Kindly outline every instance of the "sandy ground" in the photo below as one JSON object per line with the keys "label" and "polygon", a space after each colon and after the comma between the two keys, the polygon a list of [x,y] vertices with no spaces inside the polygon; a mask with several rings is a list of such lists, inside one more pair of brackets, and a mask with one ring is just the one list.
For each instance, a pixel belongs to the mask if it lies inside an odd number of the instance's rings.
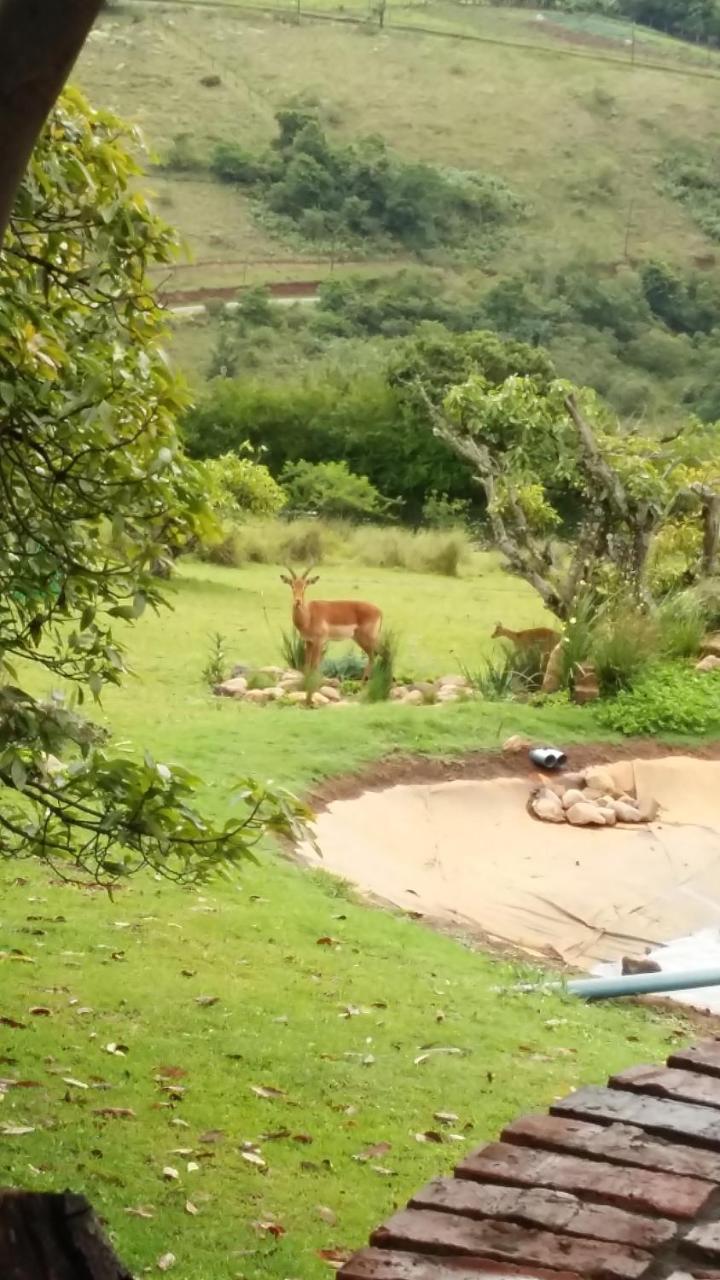
{"label": "sandy ground", "polygon": [[344,877],[368,893],[404,909],[509,944],[539,958],[552,958],[581,969],[596,970],[599,962],[617,962],[622,955],[643,955],[649,948],[705,930],[720,940],[720,760],[679,755],[646,759],[636,759],[617,767],[631,770],[638,796],[654,796],[662,805],[658,821],[649,826],[582,829],[538,823],[525,808],[533,780],[525,763],[492,758],[496,763],[478,777],[399,783],[351,794],[349,784],[336,784],[337,799],[329,799],[316,818],[316,834],[322,859],[307,846],[302,852],[308,861]]}

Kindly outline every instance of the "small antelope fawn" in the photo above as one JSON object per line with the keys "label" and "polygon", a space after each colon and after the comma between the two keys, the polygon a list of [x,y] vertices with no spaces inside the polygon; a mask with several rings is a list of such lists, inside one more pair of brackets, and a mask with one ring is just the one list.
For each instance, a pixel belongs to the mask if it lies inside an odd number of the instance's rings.
{"label": "small antelope fawn", "polygon": [[306,589],[319,580],[317,576],[309,577],[312,566],[300,575],[290,569],[280,577],[292,590],[292,623],[305,643],[305,664],[308,669],[315,669],[319,664],[328,641],[352,639],[367,654],[368,662],[363,678],[367,679],[370,673],[382,625],[382,613],[378,607],[368,602],[341,600],[334,601],[316,600],[305,602]]}
{"label": "small antelope fawn", "polygon": [[548,653],[558,644],[561,638],[561,634],[549,628],[542,627],[516,631],[506,628],[499,622],[492,634],[492,638],[504,638],[510,641],[516,649],[539,649]]}

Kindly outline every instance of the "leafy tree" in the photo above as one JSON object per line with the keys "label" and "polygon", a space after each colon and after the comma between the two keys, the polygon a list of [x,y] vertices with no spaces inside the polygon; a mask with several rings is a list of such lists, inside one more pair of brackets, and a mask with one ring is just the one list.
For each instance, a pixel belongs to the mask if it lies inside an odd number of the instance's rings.
{"label": "leafy tree", "polygon": [[343,461],[312,463],[302,459],[297,462],[286,464],[281,475],[281,481],[287,493],[290,505],[296,510],[332,517],[355,519],[387,517],[394,504],[382,496],[367,476],[354,474]]}
{"label": "leafy tree", "polygon": [[237,453],[227,453],[217,458],[209,459],[199,465],[199,470],[205,482],[207,499],[210,505],[222,517],[236,518],[249,515],[260,516],[270,516],[278,514],[285,505],[287,498],[281,487],[273,478],[267,467]]}
{"label": "leafy tree", "polygon": [[[220,864],[244,858],[268,825],[288,830],[298,810],[293,802],[248,783],[242,816],[215,830],[189,807],[195,780],[182,769],[110,755],[103,733],[58,692],[42,699],[33,691],[43,679],[99,697],[105,683],[119,683],[126,664],[112,628],[115,619],[131,621],[163,601],[153,568],[169,547],[202,532],[208,518],[199,473],[183,459],[173,423],[185,400],[161,353],[162,317],[147,284],[146,267],[170,260],[175,240],[133,190],[137,171],[121,123],[112,115],[90,110],[79,95],[69,92],[55,109],[37,147],[14,206],[11,229],[0,255],[0,852],[7,857],[40,855],[62,874],[82,874],[106,883],[145,866],[175,878],[204,877]],[[34,669],[30,688],[19,680]]]}
{"label": "leafy tree", "polygon": [[[666,441],[619,431],[593,392],[579,392],[570,384],[533,375],[511,374],[498,386],[477,373],[448,391],[439,410],[421,384],[417,393],[425,395],[430,421],[437,436],[468,462],[485,493],[494,540],[512,567],[533,585],[549,608],[566,620],[573,611],[581,589],[607,590],[609,584],[643,602],[647,597],[647,569],[653,538],[678,511],[699,504],[705,526],[704,569],[711,570],[716,562],[720,519],[720,451],[716,433],[691,423],[690,429]],[[580,516],[568,554],[559,556],[554,534],[561,524],[561,514],[553,495],[561,482],[579,498]]]}

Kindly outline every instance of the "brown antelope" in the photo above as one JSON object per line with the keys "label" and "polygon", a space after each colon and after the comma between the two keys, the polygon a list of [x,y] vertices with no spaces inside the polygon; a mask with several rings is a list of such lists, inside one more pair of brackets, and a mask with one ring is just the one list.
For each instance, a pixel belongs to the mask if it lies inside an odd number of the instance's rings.
{"label": "brown antelope", "polygon": [[351,639],[366,653],[368,662],[364,675],[366,680],[371,670],[382,624],[382,613],[376,605],[361,601],[339,600],[332,601],[322,600],[305,601],[306,588],[319,581],[317,576],[309,577],[312,565],[301,576],[290,569],[280,577],[292,589],[292,622],[305,643],[305,666],[312,670],[318,666],[327,643],[332,640]]}
{"label": "brown antelope", "polygon": [[504,638],[510,641],[515,649],[539,649],[549,654],[559,642],[562,637],[560,633],[548,628],[541,627],[517,631],[510,630],[498,622],[491,638]]}

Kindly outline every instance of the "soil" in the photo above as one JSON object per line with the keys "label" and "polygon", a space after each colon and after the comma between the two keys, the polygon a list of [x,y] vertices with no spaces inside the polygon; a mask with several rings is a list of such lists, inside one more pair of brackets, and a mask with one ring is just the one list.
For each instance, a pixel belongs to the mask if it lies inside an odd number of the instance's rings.
{"label": "soil", "polygon": [[[432,757],[395,753],[357,772],[334,777],[321,784],[308,795],[308,802],[315,811],[321,811],[334,801],[351,799],[367,791],[382,791],[397,785],[431,783],[461,780],[491,780],[495,778],[539,778],[541,774],[525,752],[511,753],[476,751],[453,757]],[[699,747],[675,746],[651,739],[627,739],[621,744],[582,744],[562,746],[568,756],[567,770],[579,770],[587,766],[631,759],[660,759],[675,755],[707,760],[720,760],[720,741],[708,743]]]}

